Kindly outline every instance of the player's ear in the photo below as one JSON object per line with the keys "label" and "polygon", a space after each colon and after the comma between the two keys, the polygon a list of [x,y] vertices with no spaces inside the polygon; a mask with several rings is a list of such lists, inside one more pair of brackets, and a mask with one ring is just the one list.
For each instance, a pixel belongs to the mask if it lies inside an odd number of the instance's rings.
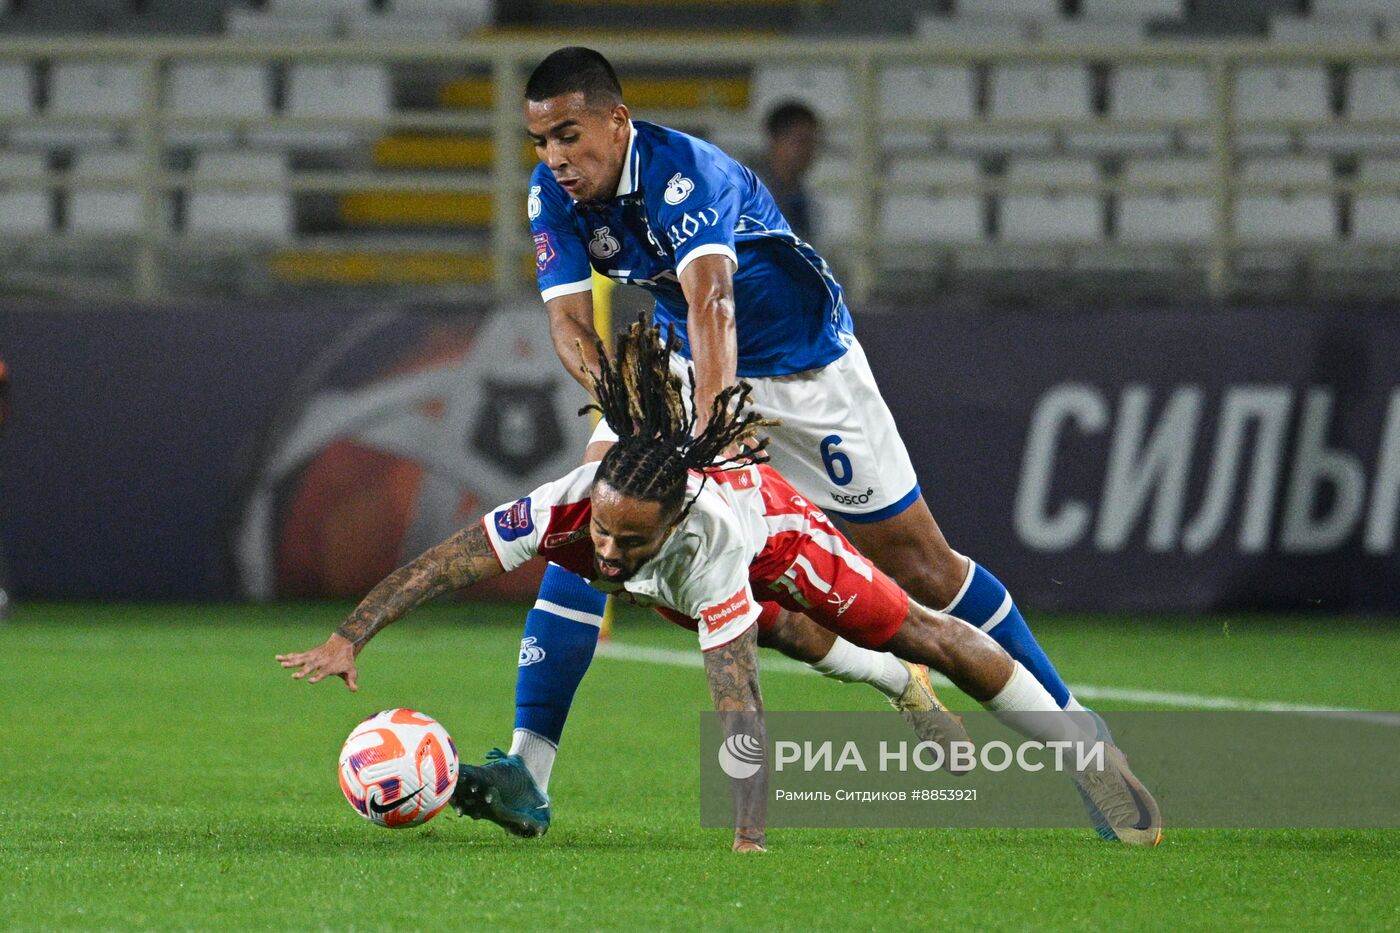
{"label": "player's ear", "polygon": [[611,110],[610,119],[616,129],[626,128],[629,120],[630,114],[625,104],[619,103]]}

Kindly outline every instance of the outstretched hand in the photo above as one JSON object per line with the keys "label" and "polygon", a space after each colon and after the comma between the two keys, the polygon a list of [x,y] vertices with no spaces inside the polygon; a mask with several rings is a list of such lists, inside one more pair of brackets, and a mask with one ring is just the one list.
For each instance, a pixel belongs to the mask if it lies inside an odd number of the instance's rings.
{"label": "outstretched hand", "polygon": [[355,648],[349,640],[337,634],[332,634],[325,643],[309,651],[277,655],[276,659],[284,669],[298,668],[292,675],[293,679],[306,679],[308,683],[316,683],[331,675],[341,677],[350,691],[357,691],[357,670],[355,664]]}

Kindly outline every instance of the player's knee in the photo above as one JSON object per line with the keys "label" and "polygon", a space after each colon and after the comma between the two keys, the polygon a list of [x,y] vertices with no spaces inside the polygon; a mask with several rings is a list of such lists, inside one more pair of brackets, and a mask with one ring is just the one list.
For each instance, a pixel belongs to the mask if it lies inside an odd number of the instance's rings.
{"label": "player's knee", "polygon": [[944,616],[931,612],[916,602],[911,602],[908,614],[903,623],[892,638],[882,647],[898,656],[927,665],[933,670],[946,674],[955,666],[947,631],[942,630]]}
{"label": "player's knee", "polygon": [[878,565],[914,598],[925,605],[940,608],[948,605],[957,595],[966,576],[967,568],[966,559],[945,546],[940,548],[924,546],[916,542],[903,543],[887,549],[880,559],[873,558]]}

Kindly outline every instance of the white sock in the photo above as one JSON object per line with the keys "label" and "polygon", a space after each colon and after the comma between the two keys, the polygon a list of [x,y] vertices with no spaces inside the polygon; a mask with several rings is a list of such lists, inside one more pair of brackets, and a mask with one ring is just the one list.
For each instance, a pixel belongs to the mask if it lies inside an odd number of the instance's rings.
{"label": "white sock", "polygon": [[1011,676],[1000,692],[982,705],[1000,721],[1021,734],[1042,741],[1092,741],[1094,734],[1092,728],[1086,733],[1075,720],[1075,716],[1065,714],[1046,690],[1024,666],[1013,660],[1014,668]]}
{"label": "white sock", "polygon": [[1063,709],[1066,713],[1079,724],[1081,729],[1101,740],[1112,742],[1107,726],[1097,714],[1081,705],[1071,693]]}
{"label": "white sock", "polygon": [[547,793],[552,768],[557,752],[557,747],[551,742],[538,734],[526,729],[515,729],[509,754],[521,756],[527,769],[542,792]]}
{"label": "white sock", "polygon": [[832,647],[826,656],[810,666],[825,676],[844,682],[856,682],[870,684],[889,697],[898,697],[908,685],[910,678],[909,670],[894,655],[857,646],[837,636]]}

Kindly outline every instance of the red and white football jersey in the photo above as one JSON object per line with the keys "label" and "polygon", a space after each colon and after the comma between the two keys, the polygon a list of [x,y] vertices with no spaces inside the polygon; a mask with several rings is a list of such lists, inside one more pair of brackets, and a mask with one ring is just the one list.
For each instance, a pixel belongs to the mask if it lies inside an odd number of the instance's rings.
{"label": "red and white football jersey", "polygon": [[[659,552],[622,585],[597,579],[590,533],[591,505],[590,492],[599,464],[589,463],[482,517],[483,526],[505,571],[510,571],[539,555],[589,580],[594,587],[605,592],[624,591],[638,605],[668,609],[698,621],[697,629],[702,650],[727,644],[755,623],[761,610],[749,585],[749,565],[763,545],[761,522],[744,521],[724,485],[708,482],[680,525],[672,531]],[[692,474],[687,496],[694,496],[701,478]]]}
{"label": "red and white football jersey", "polygon": [[885,643],[901,625],[908,611],[908,598],[902,589],[858,552],[824,514],[767,465],[712,473],[702,488],[699,474],[691,474],[687,496],[699,496],[681,524],[673,530],[657,555],[621,585],[597,579],[590,533],[591,488],[598,467],[590,463],[483,517],[484,527],[504,568],[509,572],[538,554],[589,580],[594,587],[607,593],[622,590],[637,604],[659,608],[672,622],[697,629],[702,649],[726,644],[762,618],[771,623],[781,607],[800,613],[857,644],[873,648]]}

